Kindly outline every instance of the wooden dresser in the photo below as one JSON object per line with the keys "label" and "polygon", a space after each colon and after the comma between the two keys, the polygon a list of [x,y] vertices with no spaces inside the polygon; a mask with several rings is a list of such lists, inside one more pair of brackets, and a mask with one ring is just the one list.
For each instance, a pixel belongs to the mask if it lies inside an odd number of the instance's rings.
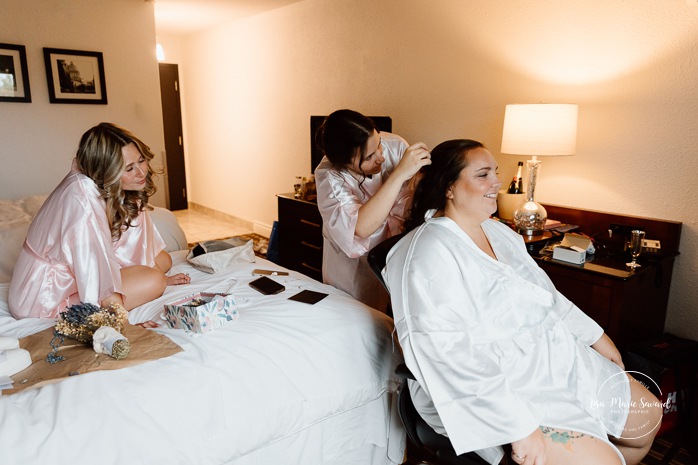
{"label": "wooden dresser", "polygon": [[302,273],[318,281],[322,281],[322,250],[323,246],[322,227],[322,219],[316,203],[294,198],[293,194],[278,194],[278,227],[279,249],[279,264],[285,267]]}
{"label": "wooden dresser", "polygon": [[[597,252],[591,260],[581,266],[553,260],[550,256],[532,255],[553,282],[558,290],[598,323],[621,349],[632,343],[663,335],[674,262],[678,254],[682,223],[677,222],[591,211],[548,205],[544,205],[550,218],[566,223],[579,225],[579,230],[597,240]],[[611,238],[607,235],[612,224],[624,229],[643,229],[647,238],[661,241],[661,254],[642,254],[638,260],[642,267],[633,272],[624,265],[630,258],[623,250],[624,237],[622,232],[618,232]]]}

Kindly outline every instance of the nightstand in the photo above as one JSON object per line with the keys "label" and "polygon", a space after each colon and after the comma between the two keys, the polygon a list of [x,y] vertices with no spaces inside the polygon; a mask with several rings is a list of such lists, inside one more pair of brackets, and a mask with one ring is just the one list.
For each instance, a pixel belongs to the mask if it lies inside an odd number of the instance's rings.
{"label": "nightstand", "polygon": [[643,341],[663,334],[674,262],[678,252],[682,223],[546,205],[549,217],[566,223],[579,225],[579,230],[588,234],[603,238],[611,224],[622,225],[646,231],[646,237],[660,241],[663,249],[660,255],[641,255],[639,261],[643,266],[634,272],[626,268],[624,263],[630,260],[618,249],[616,253],[598,250],[593,259],[581,265],[575,265],[555,260],[548,256],[542,256],[536,252],[528,251],[554,283],[558,290],[598,323],[621,350],[630,343]]}
{"label": "nightstand", "polygon": [[322,281],[322,251],[323,247],[322,226],[322,219],[316,203],[294,198],[292,193],[278,195],[278,230],[279,252],[279,264],[285,267],[302,273],[318,281]]}

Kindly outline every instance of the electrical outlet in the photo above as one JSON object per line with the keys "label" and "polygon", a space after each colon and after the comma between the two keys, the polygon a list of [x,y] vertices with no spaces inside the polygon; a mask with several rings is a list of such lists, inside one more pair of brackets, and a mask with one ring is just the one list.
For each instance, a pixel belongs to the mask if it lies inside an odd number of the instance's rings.
{"label": "electrical outlet", "polygon": [[657,254],[661,253],[661,245],[659,240],[645,239],[643,241],[643,248],[642,253],[650,254]]}

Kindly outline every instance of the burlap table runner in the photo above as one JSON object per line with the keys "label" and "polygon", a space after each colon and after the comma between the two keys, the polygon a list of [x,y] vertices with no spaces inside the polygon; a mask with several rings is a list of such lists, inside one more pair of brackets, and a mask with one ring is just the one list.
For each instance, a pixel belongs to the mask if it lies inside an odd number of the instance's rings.
{"label": "burlap table runner", "polygon": [[[154,331],[145,329],[139,326],[127,325],[125,329],[125,334],[131,345],[131,349],[127,359],[117,360],[105,354],[97,354],[93,349],[91,344],[84,344],[66,337],[61,350],[57,353],[63,356],[65,360],[52,364],[46,362],[46,355],[52,351],[50,343],[53,337],[54,327],[50,328],[30,336],[20,339],[20,347],[29,351],[31,355],[32,363],[28,368],[12,376],[15,388],[1,391],[3,396],[13,394],[32,387],[37,387],[59,381],[70,376],[77,376],[94,371],[119,369],[166,357],[181,351],[181,347],[165,336]],[[58,338],[55,343],[59,342]]]}

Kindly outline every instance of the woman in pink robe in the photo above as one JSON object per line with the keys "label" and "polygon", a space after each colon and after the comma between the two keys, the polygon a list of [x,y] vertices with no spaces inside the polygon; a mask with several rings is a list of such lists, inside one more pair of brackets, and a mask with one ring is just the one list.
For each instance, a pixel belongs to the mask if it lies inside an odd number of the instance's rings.
{"label": "woman in pink robe", "polygon": [[370,249],[385,239],[402,232],[403,217],[412,195],[412,180],[421,168],[430,163],[430,155],[425,144],[420,142],[409,146],[402,137],[385,132],[379,134],[372,120],[357,112],[345,109],[334,112],[324,120],[318,140],[325,156],[315,170],[318,207],[323,220],[323,281],[345,291],[361,302],[380,310],[385,310],[390,298],[367,264],[366,255]]}
{"label": "woman in pink robe", "polygon": [[112,303],[123,304],[128,311],[163,294],[166,285],[189,283],[189,277],[182,274],[166,277],[172,263],[163,241],[148,215],[148,198],[156,192],[149,163],[154,156],[149,147],[129,132],[110,123],[102,123],[87,131],[82,137],[70,172],[47,199],[33,220],[14,270],[9,295],[10,310],[15,318],[55,318],[68,307],[79,302],[93,303],[105,307]]}

